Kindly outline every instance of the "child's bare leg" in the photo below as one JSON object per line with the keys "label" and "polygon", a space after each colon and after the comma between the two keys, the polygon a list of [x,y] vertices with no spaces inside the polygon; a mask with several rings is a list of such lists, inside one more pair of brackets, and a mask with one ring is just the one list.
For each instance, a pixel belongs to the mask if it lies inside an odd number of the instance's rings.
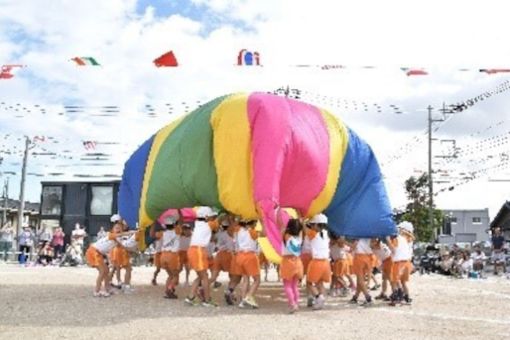
{"label": "child's bare leg", "polygon": [[253,281],[254,281],[252,285],[251,285],[249,289],[248,294],[249,295],[253,297],[258,288],[260,284],[260,275],[256,275],[258,276],[253,276]]}
{"label": "child's bare leg", "polygon": [[125,285],[130,285],[131,283],[132,268],[131,264],[128,264],[125,268],[125,274],[124,281]]}

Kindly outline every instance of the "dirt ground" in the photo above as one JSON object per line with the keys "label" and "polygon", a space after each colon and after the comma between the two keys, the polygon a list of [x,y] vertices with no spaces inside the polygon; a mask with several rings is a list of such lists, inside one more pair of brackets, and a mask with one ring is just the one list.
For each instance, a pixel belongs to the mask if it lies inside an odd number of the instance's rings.
{"label": "dirt ground", "polygon": [[92,287],[96,274],[95,270],[87,268],[23,267],[0,264],[0,339],[189,339],[193,338],[210,339],[331,339],[335,338],[366,339],[501,339],[510,337],[510,315],[508,311],[510,300],[510,279],[493,277],[483,280],[453,279],[435,275],[420,276],[416,274],[412,276],[413,306],[390,307],[380,302],[369,308],[347,305],[348,298],[328,298],[327,309],[320,311],[312,311],[304,307],[296,314],[289,316],[281,284],[275,282],[274,270],[270,276],[270,281],[261,285],[257,298],[261,308],[257,310],[247,310],[225,306],[222,299],[223,287],[214,292],[213,297],[222,304],[217,308],[194,307],[186,306],[182,300],[185,295],[186,288],[178,289],[180,300],[168,300],[163,298],[163,282],[167,275],[161,273],[159,279],[160,285],[156,287],[149,285],[153,268],[139,267],[134,269],[133,280],[136,291],[130,294],[120,294],[107,298],[92,298]]}

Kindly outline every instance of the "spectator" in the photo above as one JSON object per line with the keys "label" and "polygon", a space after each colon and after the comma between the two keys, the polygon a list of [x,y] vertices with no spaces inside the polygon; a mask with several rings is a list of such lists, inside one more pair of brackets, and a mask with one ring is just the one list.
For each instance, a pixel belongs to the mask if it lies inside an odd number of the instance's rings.
{"label": "spectator", "polygon": [[75,228],[72,232],[72,236],[71,234],[72,241],[73,241],[83,249],[84,243],[84,241],[87,236],[87,234],[85,230],[81,227],[80,223],[77,223],[75,224]]}
{"label": "spectator", "polygon": [[45,226],[44,225],[38,236],[39,239],[39,243],[45,244],[46,243],[50,243],[52,239],[52,234],[49,228]]}
{"label": "spectator", "polygon": [[27,224],[23,229],[24,229],[19,236],[18,240],[19,246],[20,255],[18,257],[18,261],[21,263],[25,263],[27,254],[29,255],[31,251],[32,247],[34,243],[34,235],[31,229]]}
{"label": "spectator", "polygon": [[439,264],[440,269],[440,273],[444,275],[452,275],[452,271],[454,262],[454,258],[447,252],[442,255],[441,260]]}
{"label": "spectator", "polygon": [[459,270],[461,276],[468,276],[471,271],[472,273],[473,269],[473,260],[470,256],[469,251],[465,251],[461,253],[462,261]]}
{"label": "spectator", "polygon": [[505,273],[506,271],[506,266],[505,262],[506,262],[504,250],[505,239],[501,232],[501,228],[495,228],[494,233],[491,240],[492,242],[492,260],[494,264],[494,274],[498,276],[498,268],[502,266],[502,272]]}
{"label": "spectator", "polygon": [[480,247],[476,247],[475,250],[472,255],[473,263],[473,270],[481,275],[483,271],[486,258],[485,254],[481,251]]}
{"label": "spectator", "polygon": [[14,234],[14,230],[11,225],[8,221],[0,230],[0,254],[3,253],[4,261],[7,262],[8,258],[8,254],[6,254],[12,250],[12,246]]}
{"label": "spectator", "polygon": [[54,232],[53,235],[52,241],[51,243],[54,249],[54,253],[55,257],[59,257],[63,254],[64,250],[64,242],[65,234],[62,229],[61,227],[57,227]]}

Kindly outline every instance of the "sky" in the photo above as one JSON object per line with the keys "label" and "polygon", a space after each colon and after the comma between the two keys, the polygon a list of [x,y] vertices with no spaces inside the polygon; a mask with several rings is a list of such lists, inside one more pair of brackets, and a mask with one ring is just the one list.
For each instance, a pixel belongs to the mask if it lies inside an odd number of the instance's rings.
{"label": "sky", "polygon": [[[495,0],[451,2],[433,0],[420,2],[400,1],[353,1],[185,0],[33,1],[0,0],[0,64],[26,65],[16,70],[14,79],[0,79],[0,149],[2,180],[9,177],[11,198],[19,195],[23,137],[45,136],[45,140],[36,142],[29,156],[26,198],[31,201],[40,201],[40,180],[76,179],[85,174],[100,176],[121,175],[124,161],[140,144],[161,127],[200,104],[226,93],[274,90],[283,86],[301,90],[301,99],[331,110],[371,144],[381,164],[392,206],[405,206],[404,179],[427,170],[426,107],[432,105],[434,119],[442,119],[441,105],[454,104],[495,89],[509,78],[505,74],[489,75],[478,71],[484,68],[510,68],[507,13],[504,2]],[[434,158],[436,190],[455,186],[455,190],[438,192],[434,202],[441,209],[488,209],[493,218],[510,193],[510,177],[507,158],[509,152],[510,102],[508,92],[504,91],[434,124],[434,156],[451,156],[454,139],[458,158]],[[238,52],[243,48],[260,52],[262,67],[236,67]],[[181,65],[176,68],[156,68],[151,61],[172,49]],[[71,61],[72,57],[94,57],[102,66],[78,67]],[[424,68],[430,75],[407,77],[400,67]],[[96,161],[84,160],[91,153],[105,153],[107,159]],[[86,150],[82,141],[98,141],[94,149]],[[344,65],[342,69],[322,70],[320,65]],[[477,178],[457,185],[474,172]],[[105,115],[105,106],[111,106],[115,112]],[[85,107],[75,112],[68,106]]]}

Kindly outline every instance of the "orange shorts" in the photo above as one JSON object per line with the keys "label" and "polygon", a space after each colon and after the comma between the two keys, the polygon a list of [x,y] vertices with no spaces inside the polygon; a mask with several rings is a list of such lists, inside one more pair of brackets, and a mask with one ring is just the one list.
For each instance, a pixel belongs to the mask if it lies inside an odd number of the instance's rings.
{"label": "orange shorts", "polygon": [[208,257],[208,268],[209,270],[213,270],[214,266],[214,257]]}
{"label": "orange shorts", "polygon": [[335,276],[339,277],[347,275],[350,275],[350,268],[349,261],[346,259],[337,259],[333,264],[333,272]]}
{"label": "orange shorts", "polygon": [[235,276],[241,276],[242,271],[240,267],[237,262],[237,256],[240,254],[233,254],[232,257],[231,261],[229,274]]}
{"label": "orange shorts", "polygon": [[378,259],[376,255],[374,254],[372,254],[371,257],[371,267],[373,268],[378,267],[379,260]]}
{"label": "orange shorts", "polygon": [[306,274],[308,267],[309,264],[312,259],[312,257],[311,253],[302,253],[301,255],[301,259],[305,273]]}
{"label": "orange shorts", "polygon": [[161,254],[161,267],[166,270],[173,271],[179,271],[181,270],[180,259],[179,254],[176,252],[164,251]]}
{"label": "orange shorts", "polygon": [[192,246],[188,249],[187,254],[189,263],[192,269],[198,272],[202,271],[207,270],[209,265],[208,258],[208,253],[206,247]]}
{"label": "orange shorts", "polygon": [[213,270],[218,271],[230,272],[230,269],[232,261],[232,254],[230,251],[222,250],[215,255],[214,261]]}
{"label": "orange shorts", "polygon": [[129,260],[130,260],[128,251],[126,249],[122,247],[118,246],[114,247],[111,253],[111,257],[112,265],[115,267],[120,268],[127,267],[129,264]]}
{"label": "orange shorts", "polygon": [[372,256],[369,254],[355,254],[354,257],[353,262],[353,266],[354,274],[358,276],[361,276],[370,275],[373,267],[372,268],[373,259],[372,261]]}
{"label": "orange shorts", "polygon": [[86,252],[86,260],[89,266],[94,267],[98,267],[105,264],[104,261],[104,256],[95,248],[91,246],[89,246]]}
{"label": "orange shorts", "polygon": [[409,281],[409,279],[411,272],[413,268],[412,263],[409,261],[399,261],[393,263],[393,267],[391,273],[391,282],[405,282]]}
{"label": "orange shorts", "polygon": [[329,260],[323,259],[312,259],[309,264],[307,270],[307,282],[313,283],[324,282],[330,282],[331,278],[331,268]]}
{"label": "orange shorts", "polygon": [[382,270],[383,278],[389,279],[390,281],[391,277],[393,265],[393,262],[391,257],[389,257],[383,261],[382,266]]}
{"label": "orange shorts", "polygon": [[157,252],[156,254],[155,252],[154,259],[154,264],[157,268],[161,268],[161,252]]}
{"label": "orange shorts", "polygon": [[281,278],[285,280],[290,280],[295,278],[300,279],[303,277],[303,265],[300,257],[289,255],[282,257],[282,261],[279,268]]}
{"label": "orange shorts", "polygon": [[241,252],[236,255],[236,265],[239,272],[240,270],[240,275],[255,276],[260,275],[260,266],[258,258],[256,252]]}
{"label": "orange shorts", "polygon": [[181,250],[179,251],[180,263],[181,267],[188,267],[189,265],[188,257],[187,254],[187,250]]}
{"label": "orange shorts", "polygon": [[347,275],[351,275],[353,272],[353,257],[351,253],[349,253],[347,254],[347,258],[349,269],[349,274]]}

